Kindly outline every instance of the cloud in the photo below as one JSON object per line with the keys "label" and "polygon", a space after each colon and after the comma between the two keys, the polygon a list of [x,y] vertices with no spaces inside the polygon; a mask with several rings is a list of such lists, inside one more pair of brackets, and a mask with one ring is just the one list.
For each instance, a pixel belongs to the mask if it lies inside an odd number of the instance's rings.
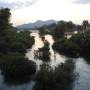
{"label": "cloud", "polygon": [[6,8],[7,7],[12,9],[16,9],[20,8],[27,7],[31,6],[37,2],[37,0],[13,0],[15,1],[11,0],[0,0],[0,8]]}
{"label": "cloud", "polygon": [[90,4],[90,0],[75,0],[72,2],[79,4]]}

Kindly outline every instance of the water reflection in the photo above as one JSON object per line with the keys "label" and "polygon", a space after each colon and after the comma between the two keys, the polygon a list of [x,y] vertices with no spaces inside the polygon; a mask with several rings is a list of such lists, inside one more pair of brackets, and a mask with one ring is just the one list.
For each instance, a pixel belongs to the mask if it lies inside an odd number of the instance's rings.
{"label": "water reflection", "polygon": [[[41,38],[40,37],[38,32],[33,32],[32,31],[31,36],[34,36],[35,42],[35,43],[32,48],[32,49],[27,52],[26,55],[29,59],[30,60],[34,60],[32,61],[36,62],[38,70],[39,68],[39,67],[42,63],[42,61],[41,60],[34,57],[35,55],[34,54],[35,50],[39,50],[38,49],[43,47],[44,45],[44,44]],[[52,46],[54,42],[53,37],[50,35],[45,35],[45,40],[46,40],[50,43],[49,48],[50,46],[50,54],[51,52],[50,58],[50,62],[49,62],[52,67],[53,65],[53,67],[61,63],[62,61],[63,63],[66,59],[65,56],[60,55],[57,53],[53,51]]]}
{"label": "water reflection", "polygon": [[51,66],[56,66],[61,63],[64,62],[65,62],[66,58],[65,56],[61,55],[53,50],[52,47],[52,46],[54,42],[54,40],[52,36],[50,35],[45,35],[45,39],[50,43],[50,47],[51,59],[51,63],[50,61]]}
{"label": "water reflection", "polygon": [[[90,67],[89,63],[86,62],[84,58],[78,58],[73,60],[75,60],[76,67],[75,71],[78,72],[79,76],[79,79],[75,80],[74,84],[76,85],[74,86],[73,90],[89,90],[90,88]],[[45,38],[50,44],[49,48],[50,47],[51,58],[50,56],[51,60],[49,63],[52,64],[50,65],[54,67],[55,66],[61,63],[62,61],[63,63],[66,59],[66,57],[61,55],[56,52],[54,52],[52,48],[52,43],[53,45],[54,41],[51,35],[45,35]],[[37,63],[37,67],[38,66],[42,64],[42,61],[40,60],[34,60],[35,59],[30,57],[34,54],[33,53],[32,51],[35,49],[40,48],[38,47],[43,47],[43,43],[38,34],[39,33],[32,33],[32,37],[34,34],[35,38],[35,42],[36,42],[31,50],[31,51],[28,52],[27,55],[30,60],[31,60],[31,59],[35,61]]]}
{"label": "water reflection", "polygon": [[[75,86],[73,90],[89,90],[90,88],[90,67],[89,63],[86,62],[85,59],[81,58],[77,58],[79,59],[74,59],[75,61],[76,66],[75,71],[79,73],[79,79],[77,80],[75,80]],[[43,63],[42,60],[40,60],[34,57],[34,50],[38,50],[38,48],[42,48],[44,45],[42,40],[39,36],[38,32],[33,32],[32,31],[31,36],[34,36],[35,38],[35,43],[32,48],[33,49],[28,50],[26,54],[26,57],[30,58],[28,59],[33,61],[36,62],[37,66],[37,69],[39,69],[39,66]],[[56,52],[54,52],[52,48],[52,43],[53,45],[54,41],[51,35],[45,35],[45,38],[50,44],[49,48],[50,47],[51,58],[50,56],[51,59],[49,63],[52,67],[53,67],[61,63],[62,61],[63,63],[66,59],[66,57],[61,55]],[[15,85],[9,86],[4,83],[4,79],[2,75],[1,74],[1,70],[0,73],[0,89],[3,90],[32,90],[32,88],[35,83],[33,81],[20,85]]]}
{"label": "water reflection", "polygon": [[42,61],[35,57],[35,49],[37,52],[38,48],[40,48],[44,46],[43,42],[38,33],[39,32],[34,32],[30,34],[32,35],[30,36],[34,36],[35,42],[35,43],[32,48],[33,49],[28,50],[27,54],[26,52],[26,57],[28,57],[28,59],[34,61],[37,65],[37,69],[41,68],[39,67],[42,63]]}

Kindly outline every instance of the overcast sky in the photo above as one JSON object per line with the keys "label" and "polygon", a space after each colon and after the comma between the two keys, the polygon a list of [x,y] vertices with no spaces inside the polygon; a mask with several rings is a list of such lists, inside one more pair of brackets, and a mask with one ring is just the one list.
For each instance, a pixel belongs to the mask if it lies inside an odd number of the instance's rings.
{"label": "overcast sky", "polygon": [[6,7],[11,8],[12,18],[11,16],[11,21],[13,24],[14,25],[18,25],[30,22],[33,22],[37,20],[50,20],[48,19],[63,20],[70,21],[71,19],[74,23],[78,23],[80,24],[83,20],[88,19],[90,22],[90,0],[0,0],[0,7]]}

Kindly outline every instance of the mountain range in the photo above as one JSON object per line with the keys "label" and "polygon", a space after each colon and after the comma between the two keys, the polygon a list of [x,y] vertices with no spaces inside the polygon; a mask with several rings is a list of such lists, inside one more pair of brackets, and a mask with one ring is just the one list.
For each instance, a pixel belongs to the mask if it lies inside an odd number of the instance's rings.
{"label": "mountain range", "polygon": [[56,20],[49,20],[45,21],[39,20],[33,23],[31,23],[23,24],[16,27],[19,29],[35,29],[40,27],[47,26],[54,23],[58,23],[57,22]]}

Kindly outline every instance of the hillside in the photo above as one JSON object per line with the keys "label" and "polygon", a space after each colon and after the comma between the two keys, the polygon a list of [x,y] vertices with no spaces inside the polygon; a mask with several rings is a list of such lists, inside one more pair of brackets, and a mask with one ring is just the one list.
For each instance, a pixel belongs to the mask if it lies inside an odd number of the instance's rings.
{"label": "hillside", "polygon": [[45,26],[55,23],[57,23],[57,21],[53,20],[41,21],[43,20],[39,20],[33,23],[31,23],[23,24],[16,27],[19,29],[34,29],[47,25]]}

